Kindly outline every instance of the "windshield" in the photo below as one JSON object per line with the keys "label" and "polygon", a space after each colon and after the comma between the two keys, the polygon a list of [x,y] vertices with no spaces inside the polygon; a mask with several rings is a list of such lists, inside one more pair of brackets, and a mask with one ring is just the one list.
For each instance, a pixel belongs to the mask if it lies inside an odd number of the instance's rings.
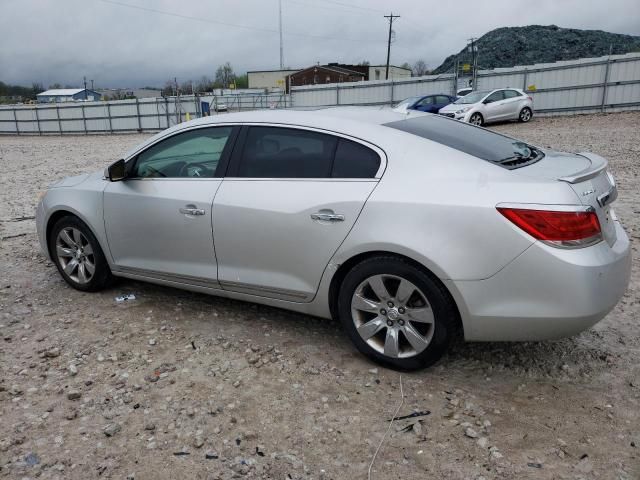
{"label": "windshield", "polygon": [[510,169],[521,167],[536,162],[545,155],[534,147],[524,142],[491,131],[454,120],[438,116],[428,116],[386,123],[385,126],[401,130],[438,143]]}
{"label": "windshield", "polygon": [[395,105],[395,108],[409,107],[412,105],[422,97],[410,97]]}
{"label": "windshield", "polygon": [[454,102],[456,104],[470,104],[477,103],[483,99],[487,95],[492,91],[489,90],[485,90],[479,91],[472,92],[459,99]]}

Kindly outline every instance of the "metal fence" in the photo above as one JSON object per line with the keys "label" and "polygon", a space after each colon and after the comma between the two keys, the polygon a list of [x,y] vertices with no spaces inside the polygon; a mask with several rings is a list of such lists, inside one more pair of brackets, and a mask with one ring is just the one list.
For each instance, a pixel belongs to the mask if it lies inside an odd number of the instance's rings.
{"label": "metal fence", "polygon": [[238,111],[266,108],[285,108],[290,106],[289,96],[282,94],[236,94],[217,96],[199,96],[165,97],[103,102],[72,102],[31,105],[0,106],[0,134],[80,134],[159,131],[189,119],[202,116],[201,102],[207,102],[210,106],[210,114],[215,115],[219,110]]}
{"label": "metal fence", "polygon": [[[536,112],[546,114],[611,111],[640,109],[640,53],[612,56],[490,70],[477,71],[477,90],[509,87],[521,88],[532,95]],[[373,81],[350,84],[334,84],[293,87],[291,93],[293,107],[306,107],[336,105],[381,105],[393,103],[411,96],[439,93],[454,94],[459,80],[453,73],[444,75],[417,77],[392,81]]]}
{"label": "metal fence", "polygon": [[[309,107],[344,105],[382,105],[394,103],[411,96],[439,93],[455,93],[460,80],[454,73],[385,81],[374,81],[293,87],[289,96],[283,93],[192,96],[158,98],[104,102],[74,102],[53,104],[0,107],[0,134],[74,134],[157,131],[202,115],[201,102],[210,103],[212,116],[224,106],[229,112],[267,108]],[[505,87],[521,88],[533,96],[536,114],[562,114],[630,110],[640,110],[640,53],[629,54],[482,71],[477,72],[477,89],[489,89]]]}

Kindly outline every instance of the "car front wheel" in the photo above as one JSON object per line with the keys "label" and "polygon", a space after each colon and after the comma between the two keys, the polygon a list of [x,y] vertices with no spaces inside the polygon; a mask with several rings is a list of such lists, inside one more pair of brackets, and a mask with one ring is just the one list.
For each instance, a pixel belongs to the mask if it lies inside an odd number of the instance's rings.
{"label": "car front wheel", "polygon": [[520,112],[519,117],[519,121],[525,123],[529,122],[531,120],[532,116],[532,112],[530,108],[526,107],[524,107]]}
{"label": "car front wheel", "polygon": [[64,280],[73,288],[83,291],[97,291],[105,287],[111,280],[111,272],[99,244],[89,228],[79,218],[72,216],[65,216],[57,221],[51,230],[49,238],[49,249],[52,258]]}
{"label": "car front wheel", "polygon": [[361,353],[381,364],[401,370],[414,370],[426,367],[437,361],[447,349],[453,333],[457,311],[444,287],[433,277],[406,260],[391,256],[376,256],[363,261],[346,274],[339,291],[338,302],[339,317],[350,338]]}
{"label": "car front wheel", "polygon": [[481,114],[476,112],[477,113],[472,114],[470,118],[469,119],[469,123],[473,125],[479,126],[483,126],[484,120]]}

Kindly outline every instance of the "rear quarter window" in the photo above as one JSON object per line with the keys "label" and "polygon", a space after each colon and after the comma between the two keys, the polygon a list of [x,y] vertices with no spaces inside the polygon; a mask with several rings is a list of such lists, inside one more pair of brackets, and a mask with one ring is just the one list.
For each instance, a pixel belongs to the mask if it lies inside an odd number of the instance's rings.
{"label": "rear quarter window", "polygon": [[523,95],[517,91],[513,90],[505,90],[504,94],[505,98],[506,99],[518,97]]}
{"label": "rear quarter window", "polygon": [[337,146],[332,173],[332,178],[374,178],[380,166],[380,157],[375,151],[361,144],[345,139],[340,139]]}

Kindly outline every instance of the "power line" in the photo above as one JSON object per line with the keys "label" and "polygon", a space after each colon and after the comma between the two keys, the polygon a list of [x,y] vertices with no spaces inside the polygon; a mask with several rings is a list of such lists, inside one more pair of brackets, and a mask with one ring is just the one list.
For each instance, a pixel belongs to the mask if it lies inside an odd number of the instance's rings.
{"label": "power line", "polygon": [[385,13],[385,11],[368,7],[359,6],[359,5],[348,4],[332,0],[321,0],[327,3],[328,3],[345,7],[362,10],[365,10],[378,13]]}
{"label": "power line", "polygon": [[308,8],[308,7],[321,9],[326,10],[335,11],[347,14],[352,14],[361,15],[365,14],[378,16],[378,12],[372,12],[368,10],[358,10],[350,9],[339,7],[332,6],[328,4],[321,4],[316,1],[286,0],[287,3],[302,6]]}
{"label": "power line", "polygon": [[[209,19],[201,17],[197,17],[146,7],[126,3],[114,0],[97,0],[104,3],[140,10],[158,14],[206,23],[220,25],[228,27],[265,32],[267,33],[278,34],[280,33],[278,29],[273,29],[232,23]],[[298,33],[283,31],[283,34],[300,37],[337,41],[345,41],[362,43],[363,39],[356,39],[341,37],[333,37],[318,35],[303,33]]]}
{"label": "power line", "polygon": [[[346,4],[330,2],[332,4],[341,5],[357,9],[355,10],[351,10],[343,8],[338,8],[327,5],[319,4],[317,0],[310,0],[310,3],[306,3],[306,0],[285,0],[287,3],[305,7],[317,8],[340,12],[344,14],[351,14],[360,16],[364,15],[377,16],[381,13],[386,13],[385,11],[363,7],[349,6]],[[412,30],[424,36],[426,33],[425,29],[416,23],[412,21],[406,16],[403,25],[406,21],[406,26]]]}

